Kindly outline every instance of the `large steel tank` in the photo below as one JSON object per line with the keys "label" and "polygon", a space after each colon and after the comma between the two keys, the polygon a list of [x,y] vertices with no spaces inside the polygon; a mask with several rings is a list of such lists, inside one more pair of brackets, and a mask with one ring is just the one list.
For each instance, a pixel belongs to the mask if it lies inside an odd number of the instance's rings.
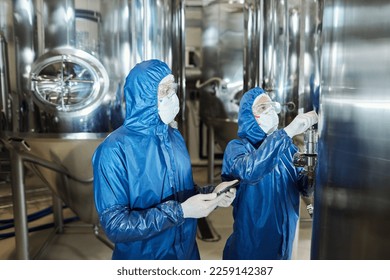
{"label": "large steel tank", "polygon": [[243,77],[243,59],[244,37],[243,12],[243,1],[205,1],[203,6],[202,37],[202,47],[201,51],[202,63],[201,71],[202,69],[201,80],[196,84],[200,91],[200,119],[208,127],[208,135],[209,181],[212,182],[214,178],[213,172],[214,162],[215,145],[219,145],[223,152],[228,142],[236,137],[239,102],[242,95]]}
{"label": "large steel tank", "polygon": [[319,86],[319,67],[321,20],[321,7],[319,1],[313,0],[296,0],[290,1],[276,0],[264,1],[246,0],[244,12],[245,18],[245,35],[244,76],[244,92],[258,85],[268,92],[271,97],[282,104],[282,110],[279,116],[280,120],[280,127],[286,127],[298,113],[317,109],[314,93]]}
{"label": "large steel tank", "polygon": [[325,0],[324,4],[320,110],[318,161],[311,255],[312,259],[390,259],[390,254],[390,140],[390,48],[390,7],[387,1],[382,0],[364,1]]}
{"label": "large steel tank", "polygon": [[[12,1],[0,0],[0,45],[1,57],[0,61],[1,101],[1,139],[4,145],[11,153],[11,159],[14,163],[12,182],[17,197],[15,213],[22,227],[26,226],[23,190],[23,169],[19,161],[33,163],[32,171],[46,183],[55,194],[85,222],[95,224],[99,223],[93,202],[91,157],[95,149],[109,132],[121,125],[124,117],[125,107],[123,95],[123,83],[130,69],[137,63],[143,60],[154,58],[163,60],[170,66],[180,85],[179,94],[184,103],[183,89],[184,85],[182,61],[184,54],[184,11],[183,4],[178,0],[143,0],[139,1],[107,0],[92,1],[84,0],[18,0]],[[27,233],[22,228],[22,233],[15,237],[23,239]],[[21,252],[22,258],[26,257],[27,252]],[[16,229],[20,232],[20,224]]]}

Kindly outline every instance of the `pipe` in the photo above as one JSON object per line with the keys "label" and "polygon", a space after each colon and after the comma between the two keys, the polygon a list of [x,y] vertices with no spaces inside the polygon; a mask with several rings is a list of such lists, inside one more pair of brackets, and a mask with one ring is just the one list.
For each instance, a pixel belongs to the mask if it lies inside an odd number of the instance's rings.
{"label": "pipe", "polygon": [[9,108],[8,104],[9,98],[8,99],[9,89],[9,85],[8,66],[7,43],[5,37],[0,33],[0,99],[0,108],[1,114],[0,118],[1,130],[8,130],[11,117]]}
{"label": "pipe", "polygon": [[216,81],[217,82],[222,86],[227,86],[225,81],[222,78],[218,77],[212,77],[205,81],[206,82],[201,83],[200,80],[197,80],[196,85],[195,85],[198,89],[203,87],[211,83],[212,82]]}
{"label": "pipe", "polygon": [[207,139],[208,145],[207,143],[208,163],[208,182],[209,184],[213,184],[214,180],[214,168],[215,160],[214,155],[215,151],[214,144],[215,141],[214,128],[213,124],[208,124],[207,127],[208,132],[207,135],[208,136]]}
{"label": "pipe", "polygon": [[10,149],[11,169],[11,176],[12,188],[13,206],[14,216],[16,221],[15,226],[16,258],[22,260],[29,260],[29,250],[28,252],[29,244],[28,233],[27,214],[26,199],[25,195],[24,176],[23,161],[22,157],[19,152],[15,149]]}
{"label": "pipe", "polygon": [[[308,129],[304,134],[304,153],[297,152],[293,157],[293,162],[295,166],[300,167],[304,167],[304,173],[307,175],[308,179],[309,188],[314,188],[315,182],[315,171],[317,160],[317,149],[318,135],[316,130],[313,126]],[[314,208],[312,200],[308,197],[302,196],[302,198],[306,205],[306,208],[311,218],[313,216]]]}
{"label": "pipe", "polygon": [[77,177],[69,172],[67,169],[62,166],[46,160],[42,159],[30,154],[28,154],[24,152],[20,152],[22,159],[25,161],[40,165],[47,168],[57,172],[63,174],[72,179],[81,183],[92,183],[93,181],[93,177],[91,178],[85,179]]}

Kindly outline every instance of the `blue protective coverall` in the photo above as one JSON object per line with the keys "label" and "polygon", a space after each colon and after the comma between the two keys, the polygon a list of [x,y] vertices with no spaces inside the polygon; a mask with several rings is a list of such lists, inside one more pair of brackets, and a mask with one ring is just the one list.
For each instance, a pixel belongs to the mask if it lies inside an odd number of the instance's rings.
{"label": "blue protective coverall", "polygon": [[256,97],[265,91],[260,88],[253,88],[244,94],[240,102],[240,108],[238,118],[238,139],[231,140],[225,149],[222,170],[222,180],[241,179],[233,205],[233,215],[234,219],[233,232],[226,242],[223,254],[223,259],[291,259],[292,248],[299,212],[300,191],[306,194],[308,190],[307,177],[302,174],[303,168],[293,166],[293,155],[299,150],[284,130],[278,130],[267,136],[257,123],[252,112],[252,106]]}
{"label": "blue protective coverall", "polygon": [[123,125],[114,131],[99,145],[92,158],[94,175],[94,198],[101,225],[107,236],[115,244],[112,259],[200,259],[196,239],[197,219],[184,219],[180,203],[195,194],[190,158],[184,140],[179,131],[163,123],[158,116],[157,94],[160,81],[172,71],[165,63],[158,60],[149,60],[137,64],[130,72],[126,79],[124,90],[126,105],[126,117]]}

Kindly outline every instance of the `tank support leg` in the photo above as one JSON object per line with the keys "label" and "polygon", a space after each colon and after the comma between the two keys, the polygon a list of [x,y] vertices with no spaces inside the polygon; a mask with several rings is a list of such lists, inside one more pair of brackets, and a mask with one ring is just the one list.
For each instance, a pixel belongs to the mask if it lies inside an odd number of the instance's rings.
{"label": "tank support leg", "polygon": [[207,127],[207,131],[208,131],[207,135],[208,141],[207,145],[208,157],[208,182],[209,184],[213,184],[214,182],[214,170],[215,160],[214,156],[215,152],[214,141],[214,129],[213,125],[208,124]]}
{"label": "tank support leg", "polygon": [[27,210],[25,192],[24,179],[24,175],[23,162],[22,157],[18,151],[12,149],[10,150],[11,164],[11,178],[13,198],[13,207],[15,223],[15,227],[16,259],[23,260],[29,260],[29,244],[28,233]]}

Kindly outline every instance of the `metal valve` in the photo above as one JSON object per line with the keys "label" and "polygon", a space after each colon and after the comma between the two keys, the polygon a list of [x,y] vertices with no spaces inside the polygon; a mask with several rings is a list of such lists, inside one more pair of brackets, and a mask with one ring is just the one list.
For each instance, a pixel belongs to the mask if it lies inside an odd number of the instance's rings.
{"label": "metal valve", "polygon": [[[318,143],[317,131],[312,127],[305,132],[304,137],[304,146],[305,148],[303,153],[297,152],[293,157],[293,165],[300,167],[304,167],[304,171],[308,178],[309,186],[313,186],[315,178],[315,170],[317,159],[317,141]],[[307,206],[308,213],[312,218],[314,208],[309,198],[303,198]]]}

